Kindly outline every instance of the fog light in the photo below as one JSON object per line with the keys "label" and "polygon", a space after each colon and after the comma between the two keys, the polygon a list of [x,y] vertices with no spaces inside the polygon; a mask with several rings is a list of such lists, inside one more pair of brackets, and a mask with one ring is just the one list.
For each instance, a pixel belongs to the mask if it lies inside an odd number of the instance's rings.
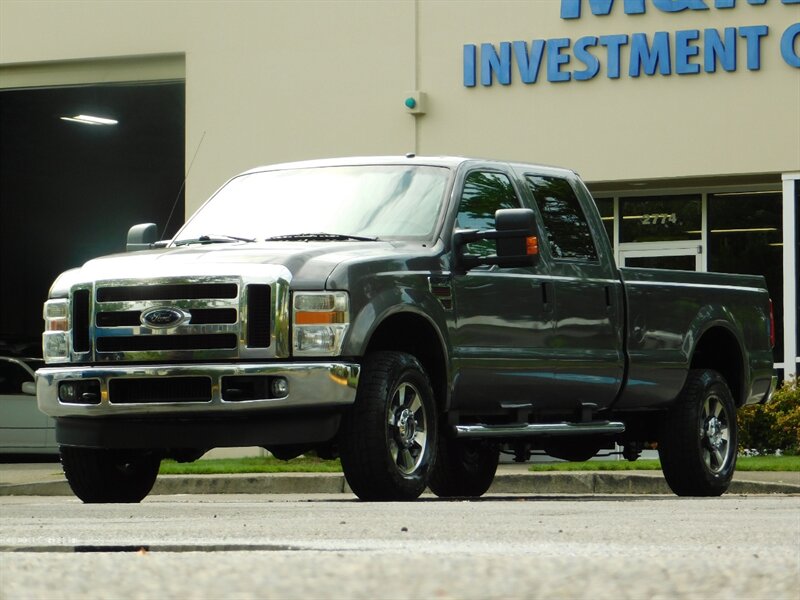
{"label": "fog light", "polygon": [[272,397],[284,397],[288,395],[288,382],[285,378],[281,377],[274,377],[271,383],[271,393]]}
{"label": "fog light", "polygon": [[99,380],[90,379],[88,380],[64,381],[59,384],[58,391],[59,402],[69,404],[100,404],[101,401],[100,384]]}
{"label": "fog light", "polygon": [[77,399],[78,387],[76,382],[64,382],[60,384],[58,391],[59,401],[66,403],[76,403]]}

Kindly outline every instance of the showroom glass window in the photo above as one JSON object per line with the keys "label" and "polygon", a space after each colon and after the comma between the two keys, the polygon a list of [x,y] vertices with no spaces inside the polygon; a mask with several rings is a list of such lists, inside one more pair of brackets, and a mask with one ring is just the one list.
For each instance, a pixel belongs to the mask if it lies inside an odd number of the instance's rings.
{"label": "showroom glass window", "polygon": [[708,194],[708,229],[709,271],[763,275],[775,309],[776,331],[775,361],[783,362],[783,285],[782,262],[783,243],[782,226],[782,193],[778,191],[764,192],[743,192]]}
{"label": "showroom glass window", "polygon": [[700,194],[687,195],[630,197],[620,199],[620,243],[639,242],[700,240],[702,232],[702,199]]}

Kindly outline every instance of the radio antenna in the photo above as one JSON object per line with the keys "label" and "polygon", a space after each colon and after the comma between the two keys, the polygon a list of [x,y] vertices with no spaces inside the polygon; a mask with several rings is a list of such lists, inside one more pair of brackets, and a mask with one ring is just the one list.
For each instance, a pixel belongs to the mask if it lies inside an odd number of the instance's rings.
{"label": "radio antenna", "polygon": [[202,135],[186,173],[183,181],[173,204],[167,220],[164,229],[159,237],[159,239],[166,233],[182,192],[184,190],[187,179],[206,134],[205,129]]}

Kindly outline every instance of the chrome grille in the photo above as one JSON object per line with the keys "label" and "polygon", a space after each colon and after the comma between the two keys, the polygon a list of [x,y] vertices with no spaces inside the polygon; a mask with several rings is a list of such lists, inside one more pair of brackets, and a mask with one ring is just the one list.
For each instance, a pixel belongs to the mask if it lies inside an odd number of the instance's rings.
{"label": "chrome grille", "polygon": [[288,355],[287,333],[288,329],[288,280],[280,277],[229,277],[198,276],[190,278],[166,277],[144,280],[108,280],[95,282],[93,293],[86,295],[86,308],[90,322],[87,326],[92,353],[80,359],[93,359],[99,362],[124,361],[223,360],[227,359],[284,357]]}

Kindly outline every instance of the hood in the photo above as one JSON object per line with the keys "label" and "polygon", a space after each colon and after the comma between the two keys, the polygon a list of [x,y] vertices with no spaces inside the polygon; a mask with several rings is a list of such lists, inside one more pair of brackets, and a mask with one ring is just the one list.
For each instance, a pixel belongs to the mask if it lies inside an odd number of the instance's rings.
{"label": "hood", "polygon": [[137,279],[151,279],[178,276],[220,276],[262,272],[265,265],[283,267],[291,274],[292,286],[297,289],[322,289],[334,268],[340,263],[358,258],[368,259],[389,258],[408,254],[408,245],[401,242],[361,242],[319,241],[307,242],[281,242],[202,244],[111,255],[91,260],[81,267],[64,273],[55,282],[51,290],[52,297],[64,296],[75,283],[102,280]]}

